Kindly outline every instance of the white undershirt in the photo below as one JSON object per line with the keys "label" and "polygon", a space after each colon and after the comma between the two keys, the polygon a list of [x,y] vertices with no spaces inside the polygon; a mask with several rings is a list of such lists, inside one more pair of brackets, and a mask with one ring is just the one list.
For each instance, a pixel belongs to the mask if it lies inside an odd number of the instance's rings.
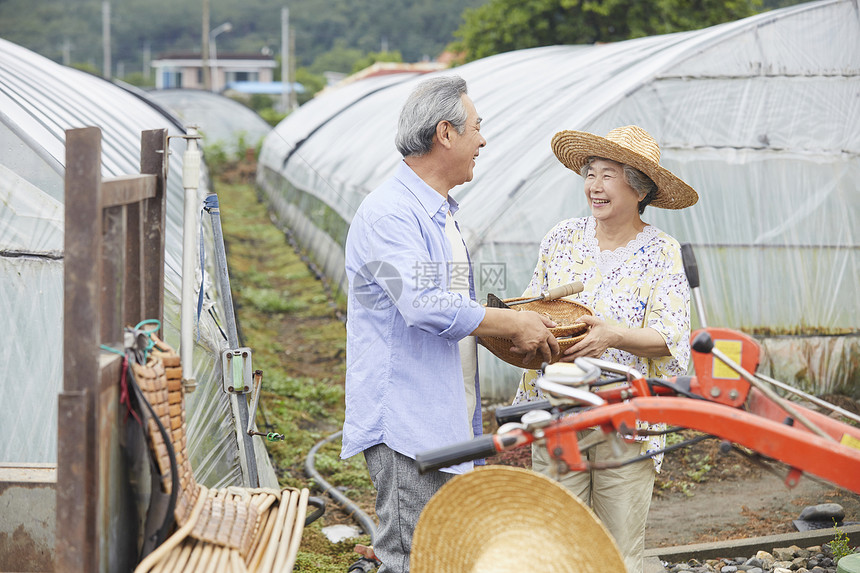
{"label": "white undershirt", "polygon": [[[452,249],[451,274],[451,283],[448,288],[452,292],[464,295],[467,300],[470,296],[469,285],[469,261],[465,244],[460,233],[455,224],[453,215],[448,210],[446,218],[445,232]],[[466,413],[468,427],[471,431],[473,417],[477,404],[475,382],[477,367],[477,353],[476,340],[474,336],[467,336],[459,341],[459,347],[466,399],[467,408]]]}

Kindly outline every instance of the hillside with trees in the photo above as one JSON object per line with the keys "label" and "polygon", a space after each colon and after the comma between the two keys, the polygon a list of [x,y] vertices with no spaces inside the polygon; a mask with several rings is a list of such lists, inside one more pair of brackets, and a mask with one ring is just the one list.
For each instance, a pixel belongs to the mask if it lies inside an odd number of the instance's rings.
{"label": "hillside with trees", "polygon": [[[210,0],[210,24],[213,28],[224,22],[232,23],[232,30],[217,37],[218,52],[280,53],[282,7],[288,7],[295,40],[296,68],[305,67],[317,73],[325,70],[351,72],[355,61],[371,53],[397,54],[404,62],[436,58],[453,39],[453,31],[460,25],[463,9],[481,6],[485,0],[262,0]],[[102,66],[102,0],[1,0],[0,5],[0,37],[25,47],[56,61],[101,72]],[[146,54],[152,59],[169,52],[197,52],[201,50],[202,2],[167,0],[110,0],[112,59],[114,76],[143,71]]]}
{"label": "hillside with trees", "polygon": [[471,61],[498,53],[547,45],[609,42],[704,28],[725,22],[738,20],[766,10],[801,3],[797,0],[656,0],[646,2],[635,0],[528,0],[490,0],[479,7],[466,9],[463,16],[464,22],[455,33],[458,38],[451,48],[463,54],[462,61]]}
{"label": "hillside with trees", "polygon": [[[799,2],[794,0],[656,0],[649,2],[630,0],[344,0],[209,0],[210,29],[230,21],[233,29],[217,36],[218,53],[263,53],[281,57],[281,9],[288,6],[295,51],[296,80],[306,85],[312,93],[324,86],[323,71],[349,73],[377,61],[413,62],[437,58],[445,49],[459,53],[461,63],[502,52],[545,45],[617,41],[635,37],[701,28]],[[139,85],[152,85],[152,78],[144,75],[149,61],[173,52],[201,52],[203,0],[109,0],[110,15],[112,76]],[[0,0],[0,37],[23,46],[56,61],[102,75],[103,66],[102,16],[104,0]]]}

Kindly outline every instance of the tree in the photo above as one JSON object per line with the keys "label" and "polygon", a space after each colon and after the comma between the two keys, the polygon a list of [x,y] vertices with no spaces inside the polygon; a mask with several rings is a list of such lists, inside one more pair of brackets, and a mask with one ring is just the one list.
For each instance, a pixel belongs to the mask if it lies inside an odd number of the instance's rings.
{"label": "tree", "polygon": [[633,0],[490,0],[486,5],[464,11],[464,21],[454,35],[460,39],[450,46],[452,51],[465,52],[467,62],[506,51],[556,44],[590,44],[596,42],[608,42],[701,28],[750,16],[761,10],[762,0],[655,0],[648,2]]}
{"label": "tree", "polygon": [[402,56],[399,51],[382,51],[380,52],[372,52],[357,60],[353,65],[352,72],[355,73],[369,67],[377,62],[403,62]]}

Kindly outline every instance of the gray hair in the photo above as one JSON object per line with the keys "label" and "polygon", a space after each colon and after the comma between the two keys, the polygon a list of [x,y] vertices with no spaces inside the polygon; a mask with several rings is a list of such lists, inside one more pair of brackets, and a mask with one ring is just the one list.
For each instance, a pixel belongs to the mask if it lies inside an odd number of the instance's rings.
{"label": "gray hair", "polygon": [[615,162],[622,165],[624,176],[626,181],[636,192],[640,199],[638,208],[641,215],[646,206],[651,203],[656,196],[658,188],[655,182],[649,177],[641,171],[627,164],[624,164],[608,158],[594,157],[589,157],[583,166],[580,171],[581,177],[585,178],[592,163],[597,160],[602,159]]}
{"label": "gray hair", "polygon": [[459,134],[463,134],[468,114],[461,97],[467,93],[466,81],[458,76],[445,76],[433,78],[423,81],[413,90],[401,110],[395,144],[398,150],[404,157],[421,156],[430,152],[438,123],[442,121],[449,121]]}

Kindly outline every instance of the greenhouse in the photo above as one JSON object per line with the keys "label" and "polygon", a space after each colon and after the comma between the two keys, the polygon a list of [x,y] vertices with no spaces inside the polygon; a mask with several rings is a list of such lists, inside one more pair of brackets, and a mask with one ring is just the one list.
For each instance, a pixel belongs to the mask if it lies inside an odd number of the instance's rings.
{"label": "greenhouse", "polygon": [[271,130],[271,126],[267,123],[254,111],[242,104],[222,95],[202,90],[176,89],[147,91],[148,97],[176,114],[186,126],[195,125],[203,136],[207,149],[215,145],[227,154],[233,156],[244,153],[246,149],[256,147]]}
{"label": "greenhouse", "polygon": [[[142,130],[168,129],[170,152],[168,163],[163,337],[175,348],[179,347],[179,304],[181,276],[183,196],[182,159],[185,146],[183,122],[137,90],[129,91],[94,76],[61,65],[0,39],[0,189],[0,314],[6,341],[0,350],[0,412],[5,438],[0,445],[0,464],[57,464],[58,395],[63,387],[63,288],[65,129],[97,125],[102,131],[102,178],[139,173]],[[198,325],[192,376],[198,383],[196,391],[188,394],[189,453],[197,480],[213,488],[247,482],[234,423],[236,400],[222,390],[221,353],[227,346],[221,322],[225,312],[213,277],[213,234],[209,217],[202,217],[203,248],[206,272],[197,277],[198,292],[203,278],[204,302]],[[262,485],[277,487],[277,482],[263,443],[255,437],[256,460]],[[198,192],[201,205],[209,190],[204,164]]]}
{"label": "greenhouse", "polygon": [[[696,188],[701,198],[694,207],[677,212],[652,208],[645,211],[644,219],[693,247],[698,261],[705,312],[694,323],[740,329],[756,336],[764,348],[760,371],[815,393],[860,393],[860,305],[858,243],[860,224],[860,132],[860,22],[855,1],[825,0],[779,10],[702,30],[593,46],[555,46],[504,53],[440,73],[462,75],[482,119],[482,133],[489,142],[477,160],[474,181],[451,191],[462,207],[458,217],[474,266],[480,299],[490,292],[505,297],[519,296],[531,278],[541,238],[560,219],[587,215],[580,178],[560,165],[549,146],[555,132],[570,128],[604,135],[612,128],[636,123],[657,138],[662,150],[662,164]],[[309,102],[276,127],[264,142],[257,179],[284,224],[290,226],[334,281],[345,289],[342,248],[351,218],[364,196],[391,174],[400,158],[393,145],[398,110],[421,76],[407,74],[356,82]],[[519,371],[482,350],[479,367],[485,395],[504,402],[512,397]]]}

